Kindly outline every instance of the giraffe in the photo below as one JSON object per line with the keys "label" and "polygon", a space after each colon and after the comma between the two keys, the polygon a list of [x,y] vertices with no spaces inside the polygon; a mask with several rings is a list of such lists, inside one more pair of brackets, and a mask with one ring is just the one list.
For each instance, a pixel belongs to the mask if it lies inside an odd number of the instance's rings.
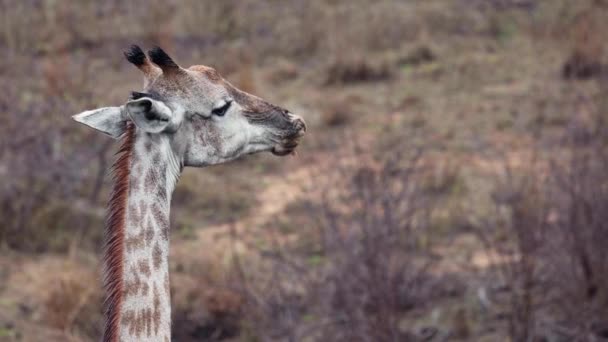
{"label": "giraffe", "polygon": [[210,67],[197,65],[182,69],[162,48],[155,47],[146,54],[134,44],[125,54],[126,59],[144,73],[144,89],[140,92],[133,92],[125,105],[89,110],[73,116],[74,120],[121,141],[113,169],[114,185],[108,206],[104,259],[104,284],[106,299],[104,304],[105,324],[103,335],[103,342],[128,341],[171,341],[171,314],[168,258],[169,252],[169,213],[171,197],[184,166],[200,167],[227,162],[243,155],[266,151],[281,156],[294,152],[299,140],[306,130],[303,118],[234,87]]}

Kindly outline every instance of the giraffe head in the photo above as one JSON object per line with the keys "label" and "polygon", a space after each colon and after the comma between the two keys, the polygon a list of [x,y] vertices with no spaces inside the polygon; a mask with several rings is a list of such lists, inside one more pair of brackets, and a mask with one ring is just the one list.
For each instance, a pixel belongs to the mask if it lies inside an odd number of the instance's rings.
{"label": "giraffe head", "polygon": [[128,120],[134,123],[138,134],[145,134],[152,138],[169,142],[165,144],[184,166],[193,166],[197,167],[221,163],[243,155],[266,151],[282,156],[293,152],[306,129],[304,120],[284,109],[238,89],[225,80],[212,68],[200,65],[183,68],[178,65],[159,47],[150,50],[147,57],[139,47],[133,46],[125,54],[126,58],[144,73],[144,91],[133,92],[128,102],[121,107],[106,107],[88,111],[72,116],[75,120],[116,138],[124,133]]}

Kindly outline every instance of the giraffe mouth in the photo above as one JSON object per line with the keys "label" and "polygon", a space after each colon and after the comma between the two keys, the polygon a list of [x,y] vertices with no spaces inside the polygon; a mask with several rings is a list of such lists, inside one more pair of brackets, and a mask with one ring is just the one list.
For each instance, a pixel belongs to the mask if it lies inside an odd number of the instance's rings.
{"label": "giraffe mouth", "polygon": [[289,136],[281,140],[279,144],[275,145],[270,152],[278,156],[283,156],[295,153],[295,150],[299,143],[299,139],[305,135],[306,129],[306,125],[304,121],[301,117],[291,114],[290,114],[295,130],[291,131]]}
{"label": "giraffe mouth", "polygon": [[293,139],[295,140],[290,140],[278,145],[274,146],[271,151],[272,154],[279,156],[285,156],[294,153],[295,149],[298,145],[299,143],[297,139]]}

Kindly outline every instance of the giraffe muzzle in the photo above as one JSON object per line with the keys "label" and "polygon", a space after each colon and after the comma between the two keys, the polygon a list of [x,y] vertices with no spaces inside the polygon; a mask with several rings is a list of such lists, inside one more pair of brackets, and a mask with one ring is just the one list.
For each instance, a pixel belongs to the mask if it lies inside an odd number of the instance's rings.
{"label": "giraffe muzzle", "polygon": [[305,122],[300,116],[291,113],[287,113],[288,116],[291,122],[294,126],[290,134],[283,139],[282,139],[280,143],[273,147],[271,151],[274,155],[281,156],[288,155],[294,153],[295,149],[299,143],[299,139],[304,136],[307,129]]}

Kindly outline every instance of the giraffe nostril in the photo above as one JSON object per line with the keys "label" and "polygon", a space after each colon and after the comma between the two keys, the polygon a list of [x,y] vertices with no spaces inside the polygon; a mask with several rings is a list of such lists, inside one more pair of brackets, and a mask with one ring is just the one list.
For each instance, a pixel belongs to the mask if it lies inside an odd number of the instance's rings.
{"label": "giraffe nostril", "polygon": [[292,114],[292,120],[295,124],[298,131],[306,132],[307,127],[306,126],[305,122],[301,117]]}
{"label": "giraffe nostril", "polygon": [[307,127],[304,120],[299,116],[292,113],[288,111],[285,111],[285,114],[288,119],[293,126],[292,127],[293,130],[296,131],[296,135],[299,137],[303,135],[306,131]]}
{"label": "giraffe nostril", "polygon": [[302,119],[299,120],[301,124],[301,130],[304,132],[306,132],[307,128],[305,121]]}

